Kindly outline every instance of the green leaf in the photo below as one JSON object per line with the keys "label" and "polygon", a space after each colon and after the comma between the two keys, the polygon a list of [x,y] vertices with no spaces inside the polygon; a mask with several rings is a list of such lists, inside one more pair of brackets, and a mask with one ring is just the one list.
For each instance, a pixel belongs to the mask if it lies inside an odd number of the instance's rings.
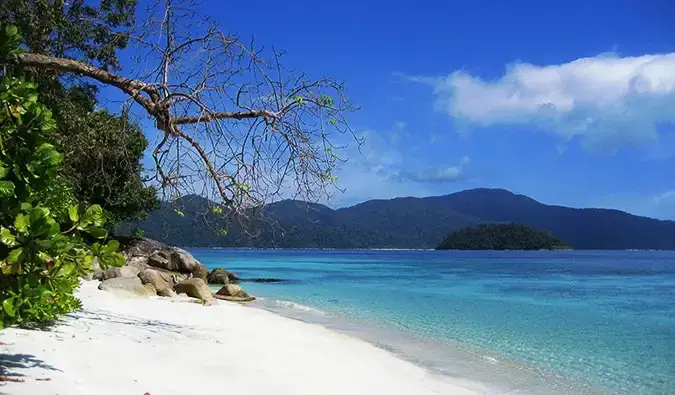
{"label": "green leaf", "polygon": [[6,260],[9,265],[20,264],[23,262],[23,247],[21,247],[11,250],[6,259]]}
{"label": "green leaf", "polygon": [[82,230],[91,225],[98,227],[102,227],[105,223],[106,219],[102,209],[100,205],[91,205],[85,212],[82,216],[80,221],[80,225],[78,228]]}
{"label": "green leaf", "polygon": [[6,36],[10,37],[15,36],[18,34],[18,28],[14,25],[7,25],[5,28],[5,30]]}
{"label": "green leaf", "polygon": [[22,202],[20,207],[22,211],[27,211],[31,209],[32,209],[32,204],[31,204],[27,202]]}
{"label": "green leaf", "polygon": [[91,227],[86,229],[85,230],[85,231],[95,238],[102,239],[106,238],[108,234],[108,231],[102,228]]}
{"label": "green leaf", "polygon": [[106,245],[109,251],[116,251],[119,249],[120,245],[119,241],[115,240],[110,240]]}
{"label": "green leaf", "polygon": [[175,209],[174,212],[175,210],[176,214],[182,217],[186,216],[185,215],[181,210]]}
{"label": "green leaf", "polygon": [[16,313],[15,306],[15,301],[16,301],[15,297],[14,297],[4,300],[2,304],[5,312],[5,313],[11,317],[15,317]]}
{"label": "green leaf", "polygon": [[1,242],[8,247],[11,248],[15,247],[18,243],[16,242],[16,238],[11,232],[9,229],[2,227],[0,229],[0,242]]}
{"label": "green leaf", "polygon": [[6,167],[2,166],[1,168],[0,166],[0,178],[5,178],[9,173],[9,169]]}
{"label": "green leaf", "polygon": [[0,181],[0,198],[5,198],[14,196],[15,187],[14,183],[10,181],[4,180],[5,181]]}
{"label": "green leaf", "polygon": [[74,223],[77,223],[79,219],[79,207],[77,206],[71,206],[68,211],[70,220]]}
{"label": "green leaf", "polygon": [[29,223],[27,218],[24,214],[20,213],[15,217],[14,226],[17,231],[21,233],[26,233],[28,230],[28,223]]}
{"label": "green leaf", "polygon": [[38,207],[30,210],[30,224],[31,236],[35,237],[42,236],[51,237],[60,231],[60,228],[58,224],[51,215],[49,209],[42,207]]}
{"label": "green leaf", "polygon": [[302,105],[304,100],[303,97],[299,96],[297,96],[296,95],[295,100],[298,104]]}
{"label": "green leaf", "polygon": [[211,210],[214,214],[221,215],[223,214],[223,211],[221,207],[219,206],[215,206],[211,208]]}

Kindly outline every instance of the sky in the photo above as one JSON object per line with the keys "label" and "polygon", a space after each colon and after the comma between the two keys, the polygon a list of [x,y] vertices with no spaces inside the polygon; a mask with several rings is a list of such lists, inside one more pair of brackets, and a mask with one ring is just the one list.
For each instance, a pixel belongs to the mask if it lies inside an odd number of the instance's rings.
{"label": "sky", "polygon": [[325,74],[345,82],[350,99],[361,108],[349,121],[366,141],[361,151],[349,150],[349,160],[336,174],[345,193],[335,197],[332,204],[339,207],[374,198],[441,195],[477,187],[505,188],[546,203],[580,207],[608,207],[663,219],[675,219],[675,24],[675,2],[667,0],[521,1],[368,1],[344,0],[339,2],[250,0],[245,7],[226,6],[219,0],[205,0],[201,6],[227,30],[286,51],[285,63],[318,77]]}

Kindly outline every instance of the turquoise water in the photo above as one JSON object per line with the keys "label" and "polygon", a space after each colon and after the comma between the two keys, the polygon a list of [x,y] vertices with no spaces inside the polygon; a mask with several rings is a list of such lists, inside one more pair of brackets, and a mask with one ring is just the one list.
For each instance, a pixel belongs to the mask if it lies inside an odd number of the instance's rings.
{"label": "turquoise water", "polygon": [[238,273],[243,278],[276,277],[290,280],[281,284],[242,284],[249,292],[263,299],[257,305],[296,318],[318,323],[362,337],[441,374],[465,378],[486,384],[492,391],[506,393],[574,393],[675,394],[675,253],[634,251],[616,252],[499,252],[239,250],[191,249],[192,253],[209,268],[224,267]]}

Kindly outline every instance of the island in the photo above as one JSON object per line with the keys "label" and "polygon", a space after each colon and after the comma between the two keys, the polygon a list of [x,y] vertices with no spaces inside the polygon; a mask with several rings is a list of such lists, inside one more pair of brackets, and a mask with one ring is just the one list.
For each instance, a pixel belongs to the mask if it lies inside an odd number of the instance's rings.
{"label": "island", "polygon": [[435,250],[546,250],[569,249],[568,245],[548,231],[533,228],[523,225],[513,223],[509,224],[483,224],[473,227],[466,227],[447,235],[441,243],[437,246]]}

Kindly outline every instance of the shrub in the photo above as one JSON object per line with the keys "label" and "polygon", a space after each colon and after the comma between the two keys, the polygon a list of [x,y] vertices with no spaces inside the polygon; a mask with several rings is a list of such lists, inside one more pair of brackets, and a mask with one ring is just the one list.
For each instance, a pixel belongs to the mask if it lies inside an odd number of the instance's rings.
{"label": "shrub", "polygon": [[[0,328],[15,324],[25,324],[49,321],[80,307],[80,302],[73,294],[79,284],[79,276],[90,272],[94,257],[98,258],[102,267],[124,265],[124,257],[116,251],[120,243],[114,240],[102,244],[107,238],[107,232],[104,228],[105,217],[100,206],[69,205],[74,199],[67,189],[60,187],[58,181],[59,165],[64,157],[47,141],[46,136],[54,130],[56,125],[49,110],[39,103],[35,85],[20,78],[4,74],[0,80],[0,304]],[[15,27],[0,28],[0,58],[17,51],[18,33]]]}

